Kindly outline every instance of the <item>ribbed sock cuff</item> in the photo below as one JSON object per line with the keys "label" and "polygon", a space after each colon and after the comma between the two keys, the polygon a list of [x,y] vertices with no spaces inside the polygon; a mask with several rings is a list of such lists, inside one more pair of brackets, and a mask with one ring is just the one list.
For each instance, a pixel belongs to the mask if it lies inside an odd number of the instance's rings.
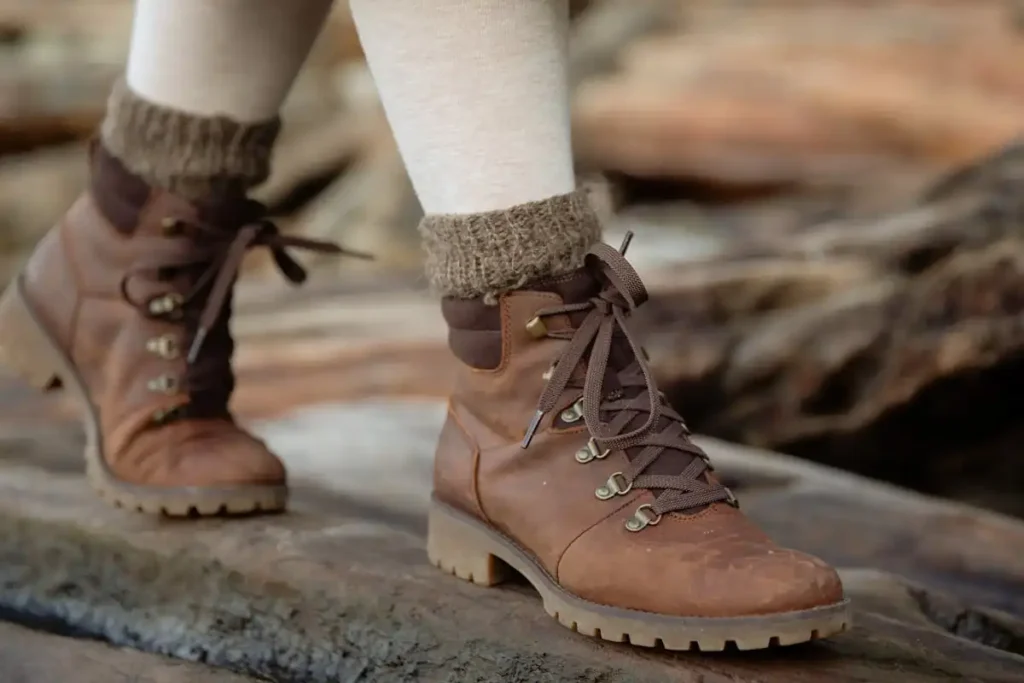
{"label": "ribbed sock cuff", "polygon": [[586,253],[601,237],[600,223],[585,191],[578,190],[572,193],[515,206],[505,210],[472,214],[439,214],[426,216],[419,226],[426,252],[426,271],[433,288],[444,296],[463,298],[486,297],[490,299],[534,281],[567,273],[582,266]]}
{"label": "ribbed sock cuff", "polygon": [[263,122],[241,123],[222,116],[207,117],[194,115],[150,102],[132,92],[123,80],[114,87],[108,102],[107,114],[100,129],[104,146],[131,171],[153,185],[196,201],[215,193],[243,190],[262,182],[269,174],[271,152],[280,128],[280,120],[276,118]]}

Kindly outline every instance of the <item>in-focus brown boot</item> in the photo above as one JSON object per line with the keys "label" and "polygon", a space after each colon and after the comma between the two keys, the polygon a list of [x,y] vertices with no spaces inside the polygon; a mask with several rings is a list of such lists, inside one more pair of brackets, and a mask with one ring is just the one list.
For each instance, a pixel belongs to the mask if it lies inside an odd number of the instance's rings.
{"label": "in-focus brown boot", "polygon": [[428,554],[434,565],[481,585],[494,585],[506,578],[510,567],[526,577],[540,593],[547,612],[575,631],[607,640],[674,649],[722,650],[730,643],[743,650],[803,642],[841,632],[849,625],[848,607],[837,572],[818,559],[777,546],[741,513],[732,493],[716,480],[706,456],[691,440],[682,419],[664,400],[650,374],[643,352],[629,331],[629,315],[648,296],[638,276],[620,253],[604,243],[592,246],[581,269],[497,296],[497,306],[478,298],[445,298],[442,308],[450,329],[450,346],[462,364],[436,455],[433,499],[429,516]]}
{"label": "in-focus brown boot", "polygon": [[240,196],[204,206],[152,187],[129,172],[100,145],[93,146],[91,186],[55,228],[44,237],[24,269],[0,299],[0,354],[5,362],[39,389],[70,388],[87,408],[87,467],[90,480],[105,498],[124,507],[171,515],[233,513],[282,509],[287,501],[286,476],[282,463],[259,441],[234,423],[227,406],[234,384],[230,361],[234,346],[228,327],[232,289],[241,260],[248,247],[270,247],[284,274],[297,283],[305,273],[281,249],[287,245],[335,251],[332,245],[313,244],[279,235],[273,225],[262,220],[261,206]]}

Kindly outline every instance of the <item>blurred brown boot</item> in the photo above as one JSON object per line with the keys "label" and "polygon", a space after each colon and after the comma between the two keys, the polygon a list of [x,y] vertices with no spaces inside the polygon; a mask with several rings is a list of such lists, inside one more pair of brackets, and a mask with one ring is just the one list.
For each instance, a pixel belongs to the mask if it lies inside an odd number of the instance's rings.
{"label": "blurred brown boot", "polygon": [[[502,292],[519,267],[484,284],[476,298],[445,298],[443,305],[452,350],[463,363],[436,454],[434,486],[427,550],[434,565],[484,586],[502,582],[510,567],[527,578],[540,593],[546,610],[574,631],[608,640],[673,649],[723,650],[730,642],[740,649],[757,649],[827,637],[849,625],[849,610],[837,572],[818,559],[777,546],[742,514],[731,492],[717,481],[705,453],[693,443],[682,419],[665,401],[651,377],[644,353],[629,330],[629,314],[648,297],[639,277],[620,252],[596,242],[596,222],[577,201],[558,198],[529,212],[519,206],[516,221],[493,220],[493,230],[529,231],[519,242],[551,245],[544,232],[555,222],[560,233],[575,223],[589,250],[584,258],[579,242],[557,238],[553,242],[573,245],[572,251],[550,257],[564,267],[527,286]],[[432,245],[446,274],[468,272],[472,280],[495,270],[461,267],[441,245]],[[426,230],[446,231],[445,217],[427,219]],[[484,252],[477,252],[477,263],[500,264]]]}
{"label": "blurred brown boot", "polygon": [[[45,237],[0,302],[0,358],[40,389],[69,388],[81,399],[86,409],[88,477],[103,496],[118,505],[147,512],[176,515],[230,513],[283,509],[288,498],[284,465],[260,441],[234,423],[227,407],[235,383],[230,363],[234,345],[228,328],[232,290],[242,257],[252,247],[269,247],[286,277],[299,283],[304,271],[282,251],[286,245],[338,252],[337,247],[283,237],[262,215],[262,206],[244,197],[251,175],[264,175],[259,163],[276,131],[276,121],[261,133],[266,143],[236,135],[234,154],[244,171],[232,174],[233,163],[216,158],[224,149],[204,149],[209,168],[197,175],[167,175],[162,189],[127,170],[121,159],[130,157],[152,177],[161,175],[157,164],[148,163],[140,141],[106,133],[104,138],[129,149],[118,159],[97,143],[91,154],[91,187]],[[163,115],[172,119],[175,115],[135,101],[128,108],[151,125]],[[217,142],[200,124],[189,129]],[[229,121],[198,119],[222,129]]]}

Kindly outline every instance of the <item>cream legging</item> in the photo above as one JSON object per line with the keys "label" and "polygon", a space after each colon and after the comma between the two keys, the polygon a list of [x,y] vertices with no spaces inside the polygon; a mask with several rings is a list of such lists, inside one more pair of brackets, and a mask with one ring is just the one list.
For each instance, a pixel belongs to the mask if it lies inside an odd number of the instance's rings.
{"label": "cream legging", "polygon": [[[428,213],[469,213],[494,210],[571,191],[575,186],[571,152],[567,74],[568,0],[350,0],[351,9],[391,126],[420,200]],[[199,115],[224,115],[246,123],[270,119],[278,112],[330,9],[331,0],[138,0],[127,74],[129,88],[150,101]]]}

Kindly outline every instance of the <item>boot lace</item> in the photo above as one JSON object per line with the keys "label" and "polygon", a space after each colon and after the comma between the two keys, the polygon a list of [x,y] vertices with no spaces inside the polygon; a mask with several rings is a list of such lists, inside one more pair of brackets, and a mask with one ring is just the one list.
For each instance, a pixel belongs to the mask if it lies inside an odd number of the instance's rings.
{"label": "boot lace", "polygon": [[[521,446],[527,449],[544,415],[552,411],[583,361],[586,367],[582,398],[576,403],[592,438],[577,458],[582,463],[616,450],[626,451],[629,467],[612,475],[596,492],[598,498],[609,499],[638,488],[655,492],[655,502],[642,506],[626,525],[632,532],[657,523],[665,513],[687,511],[721,501],[737,506],[735,497],[728,488],[704,476],[713,469],[704,451],[690,440],[691,434],[682,417],[670,406],[655,384],[645,353],[627,324],[628,316],[649,297],[640,278],[624,256],[632,235],[628,234],[620,250],[600,242],[588,252],[585,265],[605,284],[600,293],[586,301],[541,309],[529,324],[537,336],[570,340],[548,374],[548,380]],[[563,331],[549,330],[541,321],[552,316],[578,314],[587,313],[577,328]],[[680,465],[680,474],[647,473],[652,464],[671,453]],[[618,369],[608,366],[613,357],[613,344],[627,343],[631,358]],[[606,378],[614,376],[618,389],[606,392]],[[628,428],[642,414],[647,417],[639,427]]]}
{"label": "boot lace", "polygon": [[[147,340],[147,350],[166,359],[176,358],[187,348],[184,378],[165,375],[149,380],[148,387],[151,391],[186,396],[187,401],[171,408],[159,410],[153,417],[158,424],[185,417],[228,417],[227,404],[234,387],[234,376],[229,362],[235,346],[228,328],[232,289],[246,253],[253,248],[268,248],[278,269],[287,280],[297,285],[306,281],[307,272],[285,249],[293,248],[328,254],[340,254],[363,258],[368,255],[346,250],[333,243],[282,234],[273,222],[262,218],[247,222],[239,228],[216,225],[199,221],[168,218],[162,222],[166,235],[188,240],[187,257],[163,262],[143,263],[131,269],[121,281],[121,296],[145,317],[178,323],[188,331],[181,342],[172,334]],[[132,299],[128,284],[136,277],[166,282],[170,285],[166,292],[140,300]],[[244,215],[262,215],[264,208],[254,201],[243,207]]]}

